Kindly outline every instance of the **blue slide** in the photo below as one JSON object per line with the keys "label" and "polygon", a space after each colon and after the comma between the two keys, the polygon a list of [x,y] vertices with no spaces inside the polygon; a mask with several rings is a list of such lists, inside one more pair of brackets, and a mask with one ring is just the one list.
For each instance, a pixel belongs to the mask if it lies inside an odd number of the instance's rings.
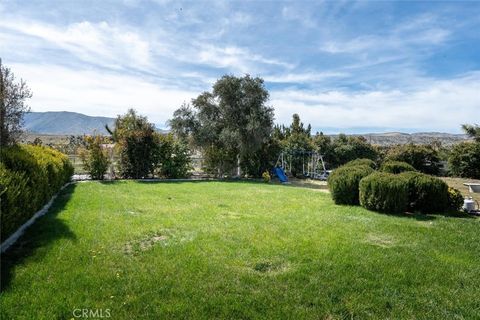
{"label": "blue slide", "polygon": [[282,183],[288,182],[288,179],[284,172],[282,168],[278,167],[275,167],[274,169],[275,173],[279,179]]}

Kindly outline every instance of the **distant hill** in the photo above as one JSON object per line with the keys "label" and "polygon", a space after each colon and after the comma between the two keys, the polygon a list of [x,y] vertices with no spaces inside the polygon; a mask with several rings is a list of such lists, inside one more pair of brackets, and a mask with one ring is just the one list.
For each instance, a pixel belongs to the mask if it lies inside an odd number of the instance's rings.
{"label": "distant hill", "polygon": [[[368,141],[373,144],[384,146],[399,144],[405,144],[409,143],[420,144],[428,144],[437,141],[441,142],[444,146],[452,145],[460,142],[465,141],[471,140],[471,138],[464,134],[457,134],[434,132],[423,132],[408,134],[409,133],[393,132],[387,132],[385,133],[378,133],[360,134],[348,135],[351,136],[363,136]],[[335,139],[339,135],[329,135]]]}
{"label": "distant hill", "polygon": [[[24,127],[31,136],[40,135],[54,135],[58,136],[65,135],[76,135],[91,134],[95,132],[102,134],[108,134],[105,128],[106,124],[113,128],[114,118],[104,117],[90,116],[74,112],[60,111],[62,112],[32,112],[25,114],[24,121]],[[390,145],[411,143],[420,144],[426,144],[435,141],[439,141],[444,145],[450,145],[464,141],[469,140],[469,136],[462,134],[456,134],[433,132],[423,132],[410,134],[398,132],[388,132],[384,133],[356,134],[349,134],[349,136],[364,136],[370,143],[385,146]],[[167,131],[156,128],[160,132],[165,133]],[[329,135],[334,139],[339,135]]]}
{"label": "distant hill", "polygon": [[31,133],[58,135],[76,135],[91,134],[95,132],[99,134],[107,134],[105,127],[106,124],[112,126],[114,122],[115,118],[90,116],[79,113],[62,111],[60,112],[30,112],[25,114],[24,119],[24,126],[25,130]]}

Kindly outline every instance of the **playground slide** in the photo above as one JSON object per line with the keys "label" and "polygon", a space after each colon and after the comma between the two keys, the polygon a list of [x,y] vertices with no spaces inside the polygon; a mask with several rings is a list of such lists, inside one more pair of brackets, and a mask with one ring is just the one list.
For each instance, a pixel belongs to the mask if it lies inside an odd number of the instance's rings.
{"label": "playground slide", "polygon": [[288,179],[284,172],[282,168],[278,167],[275,167],[275,172],[278,177],[280,181],[280,182],[285,183],[283,182],[288,182]]}

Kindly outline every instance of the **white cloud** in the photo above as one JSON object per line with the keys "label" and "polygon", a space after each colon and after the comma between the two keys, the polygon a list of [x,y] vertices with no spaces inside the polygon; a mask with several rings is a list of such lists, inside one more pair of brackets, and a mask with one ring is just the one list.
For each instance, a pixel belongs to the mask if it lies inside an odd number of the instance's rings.
{"label": "white cloud", "polygon": [[266,58],[261,55],[253,53],[246,49],[234,46],[221,47],[210,45],[199,45],[199,51],[195,54],[197,59],[193,60],[204,64],[219,68],[225,68],[242,73],[250,73],[254,70],[259,71],[257,70],[263,66],[273,66],[285,68],[292,68],[293,65],[276,59]]}
{"label": "white cloud", "polygon": [[12,30],[23,34],[29,36],[42,39],[55,47],[53,48],[65,50],[85,61],[112,68],[119,69],[124,64],[133,63],[138,69],[147,69],[152,67],[149,42],[141,37],[138,33],[113,26],[106,22],[93,23],[88,21],[70,24],[64,27],[55,26],[48,24],[29,21],[20,21],[4,20],[0,22],[0,27]]}
{"label": "white cloud", "polygon": [[33,97],[29,103],[33,111],[73,111],[90,115],[113,116],[125,113],[127,109],[133,107],[141,113],[148,116],[150,121],[163,125],[172,115],[174,110],[178,108],[184,101],[188,102],[201,92],[190,91],[172,87],[167,87],[132,76],[86,70],[72,70],[67,68],[51,65],[10,64],[16,76],[25,80],[33,92]]}
{"label": "white cloud", "polygon": [[431,130],[459,132],[461,123],[476,123],[480,121],[478,110],[480,110],[480,72],[475,72],[455,79],[438,81],[433,80],[413,90],[405,91],[400,90],[357,92],[331,91],[326,92],[297,90],[273,91],[271,95],[271,103],[275,108],[278,122],[289,123],[293,112],[299,113],[304,121],[312,124],[313,128],[332,127],[343,128],[366,127],[410,128],[414,130],[430,131]]}
{"label": "white cloud", "polygon": [[273,83],[309,83],[323,81],[328,79],[337,78],[344,78],[349,76],[349,73],[343,72],[315,72],[310,72],[292,73],[280,74],[276,74],[268,75],[263,77],[265,81]]}

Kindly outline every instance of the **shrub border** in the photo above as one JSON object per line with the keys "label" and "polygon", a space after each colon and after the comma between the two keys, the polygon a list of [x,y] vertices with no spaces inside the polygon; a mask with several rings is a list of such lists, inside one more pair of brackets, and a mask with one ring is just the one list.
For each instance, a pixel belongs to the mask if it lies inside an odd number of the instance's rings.
{"label": "shrub border", "polygon": [[31,225],[40,217],[46,214],[50,208],[54,201],[61,191],[71,184],[75,183],[74,181],[70,181],[65,184],[59,189],[57,193],[53,195],[49,201],[38,211],[28,220],[23,224],[13,233],[4,241],[0,244],[0,252],[3,253],[9,248],[23,235],[25,230]]}

